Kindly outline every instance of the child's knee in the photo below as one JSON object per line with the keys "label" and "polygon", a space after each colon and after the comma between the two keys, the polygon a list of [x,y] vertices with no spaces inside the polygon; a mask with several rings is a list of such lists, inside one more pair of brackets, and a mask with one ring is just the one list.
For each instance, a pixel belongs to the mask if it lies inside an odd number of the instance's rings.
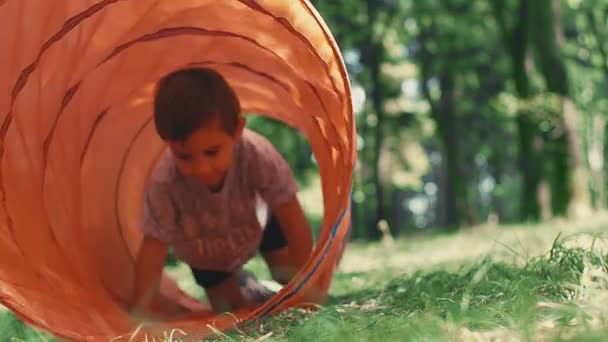
{"label": "child's knee", "polygon": [[290,282],[293,277],[296,273],[286,268],[272,268],[270,269],[273,280],[282,285],[285,285]]}
{"label": "child's knee", "polygon": [[297,271],[290,261],[289,249],[290,248],[286,247],[281,248],[270,251],[263,253],[264,258],[270,270],[271,275],[274,281],[282,285],[286,285],[295,275]]}

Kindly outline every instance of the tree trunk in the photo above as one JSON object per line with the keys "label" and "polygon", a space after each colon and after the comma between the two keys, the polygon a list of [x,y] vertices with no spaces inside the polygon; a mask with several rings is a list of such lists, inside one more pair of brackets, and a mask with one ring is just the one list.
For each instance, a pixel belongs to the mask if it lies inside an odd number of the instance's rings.
{"label": "tree trunk", "polygon": [[538,186],[538,190],[537,195],[538,196],[537,200],[539,204],[540,212],[540,219],[543,221],[547,221],[552,218],[551,195],[551,188],[549,182],[546,178],[542,178]]}
{"label": "tree trunk", "polygon": [[[605,116],[598,114],[594,114],[592,120],[592,126],[590,129],[590,147],[588,153],[588,157],[591,174],[591,183],[593,188],[594,198],[594,208],[597,210],[604,210],[607,206],[606,190],[604,169],[606,148],[605,144],[608,143],[606,139],[607,128]],[[595,18],[592,8],[590,6],[584,11],[589,23],[590,28],[594,36],[600,54],[602,58],[602,70],[604,74],[604,79],[608,81],[608,52],[605,47],[604,43],[605,39],[600,26]],[[604,9],[605,14],[608,9]]]}
{"label": "tree trunk", "polygon": [[349,236],[349,240],[352,240],[357,239],[361,237],[360,230],[360,222],[361,222],[359,218],[359,204],[351,197],[350,203],[351,205],[350,217],[351,221],[351,230]]}
{"label": "tree trunk", "polygon": [[310,155],[311,153],[309,145],[305,139],[301,135],[296,135],[295,140],[297,157],[295,161],[296,169],[301,170],[305,169],[309,162]]}
{"label": "tree trunk", "polygon": [[[607,123],[604,127],[604,132],[603,153],[603,160],[608,160],[608,125]],[[601,186],[602,190],[600,190],[604,193],[606,198],[602,204],[604,207],[608,207],[608,186],[607,182],[603,182]],[[606,163],[604,161],[604,166],[602,171],[602,175],[603,179],[607,180],[608,178],[608,167],[606,167]]]}
{"label": "tree trunk", "polygon": [[517,122],[519,137],[519,154],[520,168],[522,171],[522,182],[520,212],[520,218],[524,221],[537,221],[540,217],[540,209],[537,196],[540,182],[540,173],[536,148],[534,144],[537,130],[536,126],[527,113],[520,112],[517,118]]}
{"label": "tree trunk", "polygon": [[491,167],[491,175],[495,182],[495,188],[499,189],[499,191],[494,190],[492,194],[491,201],[491,208],[487,219],[488,223],[494,224],[498,224],[502,223],[506,216],[504,199],[502,194],[503,180],[503,162],[501,157],[497,152],[490,161]]}
{"label": "tree trunk", "polygon": [[564,132],[559,136],[552,138],[550,142],[551,146],[549,149],[552,163],[550,172],[551,178],[551,184],[552,194],[551,199],[552,203],[553,215],[562,217],[567,216],[568,207],[570,200],[570,188],[569,184],[570,180],[570,169],[568,161],[568,140]]}
{"label": "tree trunk", "polygon": [[606,122],[605,116],[596,114],[592,116],[589,141],[588,157],[592,178],[591,180],[594,197],[594,210],[604,210],[606,207],[606,198],[604,168],[604,153]]}
{"label": "tree trunk", "polygon": [[455,93],[455,83],[454,76],[450,70],[444,70],[440,76],[441,97],[439,101],[439,112],[435,114],[437,125],[443,148],[443,153],[442,160],[444,187],[445,190],[443,199],[445,210],[445,221],[441,224],[448,229],[456,229],[460,227],[463,213],[465,213],[467,196],[460,166],[461,153],[460,148],[460,138],[455,110],[454,91]]}
{"label": "tree trunk", "polygon": [[392,216],[391,225],[392,233],[397,236],[405,232],[405,228],[407,225],[407,221],[406,212],[403,207],[403,201],[405,200],[407,193],[404,191],[398,189],[392,192],[392,204],[393,202],[392,211]]}
{"label": "tree trunk", "polygon": [[385,219],[385,210],[384,189],[380,175],[381,169],[380,165],[383,139],[383,126],[384,122],[382,86],[380,81],[381,77],[381,71],[380,66],[381,60],[380,55],[384,46],[381,41],[376,41],[374,34],[374,27],[376,20],[377,6],[376,2],[372,0],[367,0],[368,20],[368,39],[366,49],[366,63],[369,69],[370,75],[371,101],[374,114],[376,118],[375,123],[373,146],[373,164],[372,181],[374,185],[375,198],[376,202],[376,212],[372,224],[368,228],[368,239],[373,240],[379,239],[381,235],[377,227],[379,221]]}
{"label": "tree trunk", "polygon": [[422,46],[421,57],[421,77],[424,84],[422,91],[431,108],[432,116],[436,124],[441,150],[441,163],[438,180],[439,191],[437,201],[437,224],[441,227],[449,229],[458,229],[461,224],[462,215],[465,211],[467,198],[465,185],[460,168],[461,152],[459,142],[460,137],[457,123],[455,98],[455,82],[453,72],[447,67],[440,71],[439,82],[441,96],[438,101],[434,100],[430,94],[428,83],[431,77],[430,70],[430,57],[426,49],[426,36],[423,32],[419,38]]}
{"label": "tree trunk", "polygon": [[[385,209],[384,193],[384,189],[381,177],[381,161],[383,137],[383,132],[382,128],[383,124],[382,101],[380,90],[379,77],[380,69],[376,58],[371,58],[375,61],[370,64],[370,71],[372,75],[372,100],[374,111],[376,118],[376,125],[374,130],[373,153],[373,172],[372,181],[374,185],[376,206],[376,210],[372,225],[370,225],[368,232],[368,237],[375,240],[380,237],[380,233],[377,228],[377,223],[385,218],[384,207]],[[370,54],[375,55],[375,52],[370,52]]]}
{"label": "tree trunk", "polygon": [[[516,22],[512,28],[508,27],[506,23],[509,16],[506,11],[502,0],[495,0],[492,2],[495,12],[495,16],[503,33],[504,42],[510,53],[513,78],[518,99],[525,100],[531,96],[530,84],[528,76],[533,72],[533,62],[529,45],[531,7],[532,3],[527,0],[519,0],[516,16]],[[520,209],[520,219],[524,221],[537,221],[541,215],[541,208],[538,200],[543,197],[539,194],[541,179],[541,159],[537,153],[538,147],[534,142],[539,133],[537,126],[530,114],[524,111],[519,111],[517,117],[519,161],[522,175]]]}
{"label": "tree trunk", "polygon": [[564,37],[560,17],[560,2],[555,0],[538,0],[530,2],[533,15],[536,20],[538,29],[534,31],[534,41],[536,45],[542,73],[546,82],[549,91],[558,94],[562,97],[561,101],[563,126],[566,132],[569,173],[569,192],[571,196],[568,207],[568,216],[578,218],[587,216],[591,211],[591,201],[588,188],[589,184],[587,174],[582,156],[583,148],[579,130],[580,128],[579,116],[570,95],[570,88],[567,70],[561,54],[564,42]]}
{"label": "tree trunk", "polygon": [[588,174],[584,164],[582,143],[579,131],[580,126],[579,119],[579,115],[572,101],[569,97],[562,97],[562,113],[568,141],[568,160],[570,168],[570,191],[571,197],[568,209],[568,217],[581,218],[590,215],[591,211],[591,200],[589,190]]}

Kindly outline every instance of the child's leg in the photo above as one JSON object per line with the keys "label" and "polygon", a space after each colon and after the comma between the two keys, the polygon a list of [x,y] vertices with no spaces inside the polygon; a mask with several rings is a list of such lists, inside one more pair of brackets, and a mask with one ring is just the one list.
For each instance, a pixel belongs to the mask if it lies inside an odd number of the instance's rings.
{"label": "child's leg", "polygon": [[297,271],[291,262],[288,243],[284,235],[278,222],[274,216],[271,216],[269,221],[265,229],[259,249],[269,268],[272,276],[275,281],[283,285],[287,284],[293,277]]}
{"label": "child's leg", "polygon": [[251,307],[262,303],[276,294],[257,282],[255,278],[246,272],[240,269],[233,273],[201,270],[190,267],[197,284],[203,287],[210,303],[216,313],[226,312],[245,307]]}
{"label": "child's leg", "polygon": [[235,284],[233,274],[226,272],[221,272],[201,270],[190,267],[197,284],[203,288],[207,296],[209,302],[215,312],[218,313],[229,311],[236,307],[242,306],[241,300],[240,289]]}

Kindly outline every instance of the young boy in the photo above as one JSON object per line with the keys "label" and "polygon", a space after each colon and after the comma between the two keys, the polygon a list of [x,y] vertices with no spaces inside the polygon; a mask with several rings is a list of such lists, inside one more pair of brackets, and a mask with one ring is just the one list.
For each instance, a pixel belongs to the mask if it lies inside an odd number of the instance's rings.
{"label": "young boy", "polygon": [[[145,288],[143,284],[158,283],[169,246],[173,247],[176,257],[189,265],[197,283],[204,288],[210,303],[216,313],[258,305],[273,294],[269,290],[259,291],[260,286],[241,269],[259,250],[268,265],[274,280],[285,285],[305,263],[312,251],[313,241],[312,233],[296,195],[297,186],[289,166],[268,140],[244,127],[245,123],[237,96],[219,73],[209,69],[192,68],[177,71],[166,76],[159,82],[154,103],[154,118],[157,132],[168,148],[160,160],[149,181],[145,196],[143,223],[144,241],[137,258],[135,288],[130,307],[132,311],[139,312],[149,305],[150,298],[158,288]],[[260,204],[267,205],[267,224],[260,224]]]}

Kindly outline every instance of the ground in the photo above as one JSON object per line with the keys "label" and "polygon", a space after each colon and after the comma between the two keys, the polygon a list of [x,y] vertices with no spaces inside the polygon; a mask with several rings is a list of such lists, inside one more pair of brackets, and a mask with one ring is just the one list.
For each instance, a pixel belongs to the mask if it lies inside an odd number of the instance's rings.
{"label": "ground", "polygon": [[[263,322],[255,322],[227,334],[218,333],[216,340],[283,341],[524,341],[608,341],[608,214],[598,214],[586,220],[575,222],[558,220],[538,225],[504,226],[485,226],[467,229],[453,234],[431,234],[397,239],[393,245],[385,243],[365,244],[351,243],[331,287],[331,298],[325,306],[316,312],[294,310],[280,314]],[[28,341],[52,340],[35,333],[17,323],[10,313],[6,313],[0,332],[8,341],[12,336]],[[179,265],[169,270],[186,290],[194,294],[201,295],[186,268]],[[247,266],[262,278],[269,277],[260,260],[255,260]]]}

